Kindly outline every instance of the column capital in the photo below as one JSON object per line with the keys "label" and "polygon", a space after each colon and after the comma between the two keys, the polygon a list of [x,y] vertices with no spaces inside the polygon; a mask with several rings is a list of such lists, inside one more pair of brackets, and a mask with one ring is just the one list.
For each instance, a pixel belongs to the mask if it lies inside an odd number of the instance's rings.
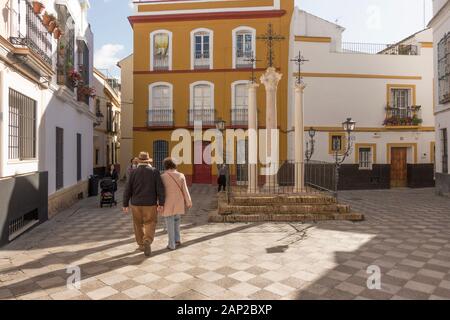
{"label": "column capital", "polygon": [[266,90],[276,90],[278,86],[278,84],[282,77],[282,74],[277,72],[275,68],[271,67],[266,70],[266,71],[261,77],[260,79],[262,84],[266,87]]}
{"label": "column capital", "polygon": [[258,83],[254,82],[250,82],[248,85],[248,88],[251,89],[257,89],[260,85]]}
{"label": "column capital", "polygon": [[300,83],[300,84],[297,82],[296,82],[294,87],[295,91],[299,91],[299,89],[302,93],[304,90],[307,86],[305,83]]}

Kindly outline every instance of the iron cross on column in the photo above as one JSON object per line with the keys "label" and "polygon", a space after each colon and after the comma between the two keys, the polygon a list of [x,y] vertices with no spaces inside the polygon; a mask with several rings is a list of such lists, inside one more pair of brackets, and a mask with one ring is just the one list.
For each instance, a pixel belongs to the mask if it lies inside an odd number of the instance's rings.
{"label": "iron cross on column", "polygon": [[262,61],[255,58],[253,51],[250,59],[245,59],[245,61],[251,63],[251,72],[252,70],[251,79],[250,78],[252,84],[256,82],[255,71],[255,62]]}
{"label": "iron cross on column", "polygon": [[268,58],[267,56],[268,62],[268,67],[273,67],[275,55],[274,50],[274,42],[276,41],[280,41],[285,40],[285,37],[274,33],[272,24],[268,24],[268,31],[264,34],[257,37],[257,40],[261,40],[265,41],[268,47],[268,54],[267,52]]}
{"label": "iron cross on column", "polygon": [[297,57],[290,61],[296,62],[296,63],[298,66],[298,73],[296,79],[297,77],[297,83],[300,84],[302,83],[301,69],[301,65],[305,62],[306,62],[310,61],[305,59],[304,58],[301,54],[301,51],[299,51],[299,53]]}

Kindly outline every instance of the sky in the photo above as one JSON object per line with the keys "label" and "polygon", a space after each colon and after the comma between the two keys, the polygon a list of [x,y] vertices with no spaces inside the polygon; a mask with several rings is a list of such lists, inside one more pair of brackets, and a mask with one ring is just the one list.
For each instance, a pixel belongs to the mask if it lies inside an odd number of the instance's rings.
{"label": "sky", "polygon": [[[394,43],[424,28],[432,16],[432,0],[296,0],[296,5],[300,8],[315,15],[340,25],[346,28],[343,40],[347,42],[386,43]],[[89,15],[89,20],[94,33],[95,41],[94,65],[102,71],[106,69],[114,76],[118,76],[120,72],[116,65],[118,61],[132,53],[133,48],[132,29],[127,19],[132,13],[131,0],[91,0],[91,7]]]}

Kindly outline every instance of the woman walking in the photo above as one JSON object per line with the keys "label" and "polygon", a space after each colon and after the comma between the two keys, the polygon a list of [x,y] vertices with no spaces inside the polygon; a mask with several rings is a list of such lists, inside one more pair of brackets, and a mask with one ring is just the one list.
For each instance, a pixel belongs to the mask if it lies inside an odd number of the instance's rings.
{"label": "woman walking", "polygon": [[161,176],[165,189],[165,196],[166,194],[164,209],[161,214],[165,219],[169,239],[167,248],[170,250],[175,250],[177,246],[181,245],[180,230],[180,225],[181,215],[185,214],[186,210],[192,207],[192,202],[186,182],[185,175],[177,171],[177,166],[171,158],[166,158],[163,163],[164,165],[165,171]]}

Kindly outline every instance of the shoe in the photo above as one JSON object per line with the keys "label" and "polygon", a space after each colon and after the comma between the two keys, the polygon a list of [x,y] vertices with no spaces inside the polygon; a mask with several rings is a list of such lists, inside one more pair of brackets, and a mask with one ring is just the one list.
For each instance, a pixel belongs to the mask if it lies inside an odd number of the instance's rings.
{"label": "shoe", "polygon": [[145,256],[149,257],[150,255],[151,257],[151,246],[149,241],[145,241],[144,244],[144,252]]}
{"label": "shoe", "polygon": [[136,247],[136,251],[142,251],[143,253],[144,249],[144,245],[139,245],[137,249]]}
{"label": "shoe", "polygon": [[171,251],[173,251],[177,249],[175,248],[171,248],[168,246],[165,248]]}
{"label": "shoe", "polygon": [[176,244],[177,247],[181,246],[183,244],[179,241],[177,241]]}

